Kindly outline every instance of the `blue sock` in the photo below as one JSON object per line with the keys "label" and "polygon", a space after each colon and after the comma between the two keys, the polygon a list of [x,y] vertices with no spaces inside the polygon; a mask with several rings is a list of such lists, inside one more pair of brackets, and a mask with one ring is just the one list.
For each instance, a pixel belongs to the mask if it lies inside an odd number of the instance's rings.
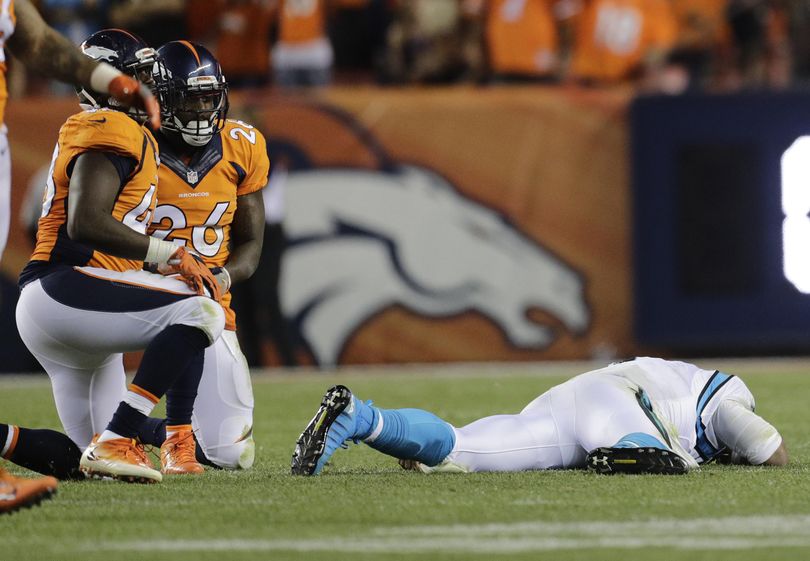
{"label": "blue sock", "polygon": [[166,426],[191,425],[193,410],[198,391],[198,387],[202,376],[204,363],[204,353],[200,352],[190,360],[184,372],[175,380],[173,385],[166,391]]}
{"label": "blue sock", "polygon": [[199,355],[203,354],[206,347],[210,345],[207,335],[200,329],[182,324],[175,324],[168,327],[154,337],[145,350],[143,356],[132,383],[149,392],[158,398],[163,397],[176,381],[188,375],[189,370],[197,371],[197,385],[202,374],[202,363]]}
{"label": "blue sock", "polygon": [[[418,409],[404,409],[388,410],[367,406],[375,414],[370,427],[376,427],[381,417],[383,425],[379,435],[367,444],[376,450],[401,459],[413,459],[429,466],[438,465],[451,452],[455,442],[455,435],[450,425],[432,413]],[[368,437],[368,433],[362,437]]]}
{"label": "blue sock", "polygon": [[107,426],[107,430],[111,431],[123,437],[130,438],[134,438],[138,437],[140,428],[147,417],[123,401],[119,403],[118,408],[114,414],[112,419]]}
{"label": "blue sock", "polygon": [[669,447],[656,438],[646,433],[642,433],[631,433],[622,437],[617,443],[613,445],[613,448],[631,448],[652,447],[665,450],[669,450]]}

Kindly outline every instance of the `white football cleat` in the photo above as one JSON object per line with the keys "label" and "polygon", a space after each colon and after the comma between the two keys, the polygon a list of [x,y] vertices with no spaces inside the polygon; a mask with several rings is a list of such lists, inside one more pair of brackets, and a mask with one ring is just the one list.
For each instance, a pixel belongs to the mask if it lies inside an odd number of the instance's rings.
{"label": "white football cleat", "polygon": [[141,483],[155,483],[163,481],[161,473],[153,467],[146,455],[143,445],[134,439],[126,438],[117,438],[99,442],[97,434],[82,455],[80,462],[80,469],[89,477],[103,478],[107,477],[128,482]]}

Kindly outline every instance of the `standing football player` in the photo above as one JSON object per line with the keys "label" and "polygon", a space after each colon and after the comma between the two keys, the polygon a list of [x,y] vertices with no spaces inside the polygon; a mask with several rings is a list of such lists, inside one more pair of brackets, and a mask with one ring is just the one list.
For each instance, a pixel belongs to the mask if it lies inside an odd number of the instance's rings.
{"label": "standing football player", "polygon": [[[90,60],[66,38],[45,23],[30,0],[1,0],[0,5],[0,259],[5,248],[10,221],[11,160],[4,115],[8,94],[6,82],[6,47],[29,68],[48,77],[86,87],[107,95],[124,105],[139,107],[146,111],[154,127],[159,128],[159,113],[156,100],[147,88],[111,65]],[[28,505],[37,503],[53,494],[56,488],[55,479],[43,478],[33,482],[12,476],[0,466],[0,512],[9,512]]]}
{"label": "standing football player", "polygon": [[[140,115],[124,111],[109,95],[92,89],[81,92],[90,102],[100,106],[71,116],[62,127],[53,154],[34,253],[20,276],[21,293],[17,308],[17,324],[22,340],[50,376],[58,413],[67,434],[84,451],[79,465],[86,474],[144,482],[162,481],[161,472],[154,469],[136,435],[158,401],[170,387],[193,393],[200,381],[204,349],[219,337],[224,326],[219,284],[209,270],[183,247],[145,235],[154,211],[158,169],[158,152],[155,138],[139,121]],[[95,33],[82,44],[82,50],[132,75],[148,74],[159,61],[143,41],[122,30],[106,30]],[[143,358],[132,383],[125,387],[122,352],[144,349]],[[191,406],[180,402],[166,408],[171,424],[183,427],[191,422]],[[177,273],[181,280],[141,270],[144,260],[162,265],[167,272]],[[194,441],[182,443],[170,454],[174,458],[194,458]]]}
{"label": "standing football player", "polygon": [[427,472],[494,472],[587,467],[599,473],[643,473],[682,474],[729,451],[732,462],[759,465],[786,465],[787,453],[778,430],[754,413],[754,397],[739,377],[702,369],[688,363],[652,358],[638,358],[579,375],[537,397],[518,414],[489,416],[458,429],[429,412],[417,409],[380,409],[358,399],[343,385],[328,389],[316,414],[297,441],[292,461],[292,474],[317,475],[337,448],[349,440],[362,440],[371,447],[398,458],[403,467]]}
{"label": "standing football player", "polygon": [[[220,285],[226,321],[223,335],[206,350],[203,374],[194,406],[193,425],[196,437],[207,461],[218,467],[230,469],[251,467],[254,461],[253,418],[253,397],[248,365],[237,341],[235,315],[231,308],[230,284],[249,278],[257,267],[261,253],[265,220],[262,191],[268,181],[269,163],[264,136],[255,128],[245,122],[226,119],[229,106],[227,83],[216,58],[203,46],[185,41],[172,41],[158,48],[163,73],[155,76],[157,91],[161,106],[163,125],[156,135],[161,157],[159,176],[158,202],[149,232],[156,237],[192,251],[213,271]],[[159,429],[141,437],[148,443],[159,445],[162,436]],[[167,404],[179,399],[195,399],[172,390],[167,397]],[[170,432],[164,447],[173,440]]]}

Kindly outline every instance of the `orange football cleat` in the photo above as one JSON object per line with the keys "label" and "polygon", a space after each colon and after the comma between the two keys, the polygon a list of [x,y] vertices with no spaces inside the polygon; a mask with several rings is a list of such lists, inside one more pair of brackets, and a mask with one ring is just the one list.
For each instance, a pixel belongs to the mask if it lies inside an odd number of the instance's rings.
{"label": "orange football cleat", "polygon": [[0,513],[11,513],[22,508],[27,508],[37,505],[55,494],[58,484],[57,480],[53,477],[47,476],[35,478],[29,478],[15,477],[0,467]]}
{"label": "orange football cleat", "polygon": [[168,475],[191,474],[200,474],[204,472],[204,468],[196,459],[195,450],[196,446],[192,430],[180,430],[171,434],[163,443],[160,450],[161,464],[161,472]]}
{"label": "orange football cleat", "polygon": [[155,469],[146,455],[143,445],[134,439],[126,438],[117,438],[99,442],[97,434],[81,456],[80,468],[85,474],[92,477],[103,478],[107,477],[128,482],[145,483],[154,483],[162,481],[162,474]]}

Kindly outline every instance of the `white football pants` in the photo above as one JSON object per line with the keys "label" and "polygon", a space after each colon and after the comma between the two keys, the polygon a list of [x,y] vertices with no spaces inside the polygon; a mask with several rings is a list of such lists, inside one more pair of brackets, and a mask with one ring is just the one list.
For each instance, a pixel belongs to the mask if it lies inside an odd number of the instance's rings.
{"label": "white football pants", "polygon": [[121,353],[145,349],[153,338],[170,325],[180,324],[200,328],[214,341],[224,329],[224,313],[220,305],[207,297],[197,296],[180,280],[143,271],[114,272],[90,267],[77,267],[31,282],[22,289],[16,312],[17,324],[22,340],[47,372],[51,380],[56,407],[66,433],[82,450],[89,444],[94,434],[102,432],[111,418],[126,390]]}
{"label": "white football pants", "polygon": [[461,428],[454,428],[457,443],[446,459],[472,472],[540,470],[584,467],[587,453],[595,448],[614,445],[625,435],[638,432],[647,433],[666,443],[665,438],[648,417],[636,398],[638,386],[625,378],[601,373],[594,373],[579,376],[549,390],[528,404],[518,415],[497,415],[483,418]]}
{"label": "white football pants", "polygon": [[197,440],[210,461],[220,467],[227,469],[248,469],[254,464],[255,446],[252,434],[254,401],[248,364],[240,349],[235,332],[226,330],[213,345],[206,349],[203,373],[194,407],[192,422]]}

